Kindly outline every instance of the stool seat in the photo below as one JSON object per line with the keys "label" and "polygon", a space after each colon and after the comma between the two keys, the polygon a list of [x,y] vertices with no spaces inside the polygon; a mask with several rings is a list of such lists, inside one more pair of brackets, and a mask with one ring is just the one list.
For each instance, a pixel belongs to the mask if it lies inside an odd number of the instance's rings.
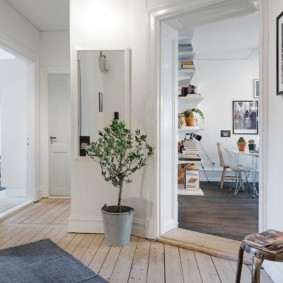
{"label": "stool seat", "polygon": [[252,267],[252,283],[260,283],[260,272],[263,261],[266,260],[281,262],[283,261],[283,233],[275,230],[270,229],[260,233],[252,234],[245,237],[240,246],[238,257],[238,260],[236,276],[236,283],[240,283],[244,251],[252,255],[253,256]]}

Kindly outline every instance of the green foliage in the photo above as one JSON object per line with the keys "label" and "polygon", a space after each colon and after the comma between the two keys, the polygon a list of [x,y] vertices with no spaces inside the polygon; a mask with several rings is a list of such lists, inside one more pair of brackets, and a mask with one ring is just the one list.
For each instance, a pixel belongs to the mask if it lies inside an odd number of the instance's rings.
{"label": "green foliage", "polygon": [[255,144],[255,140],[251,139],[247,141],[249,142],[247,143],[251,144]]}
{"label": "green foliage", "polygon": [[200,109],[196,108],[191,108],[193,109],[188,109],[185,111],[184,111],[183,115],[184,113],[185,117],[189,117],[190,118],[194,117],[194,113],[198,114],[203,120],[204,118],[204,114]]}
{"label": "green foliage", "polygon": [[133,134],[130,130],[126,128],[124,122],[113,119],[110,125],[102,130],[104,131],[99,131],[99,137],[97,141],[91,142],[89,146],[86,147],[87,154],[93,159],[99,162],[101,168],[101,172],[106,182],[111,182],[114,186],[119,188],[118,208],[120,205],[123,185],[132,182],[132,174],[146,165],[147,159],[154,153],[152,147],[147,142],[147,136],[143,134],[137,129]]}
{"label": "green foliage", "polygon": [[244,137],[239,137],[238,141],[236,142],[241,143],[245,143],[245,141]]}

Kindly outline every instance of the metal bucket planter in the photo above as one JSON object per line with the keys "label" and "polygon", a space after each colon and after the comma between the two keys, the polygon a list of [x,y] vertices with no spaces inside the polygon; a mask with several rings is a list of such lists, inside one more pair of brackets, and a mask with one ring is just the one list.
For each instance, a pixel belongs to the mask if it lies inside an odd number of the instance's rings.
{"label": "metal bucket planter", "polygon": [[129,243],[130,239],[132,224],[134,209],[130,207],[126,206],[121,206],[121,213],[117,213],[117,206],[105,206],[101,209],[106,242],[109,246],[123,246]]}

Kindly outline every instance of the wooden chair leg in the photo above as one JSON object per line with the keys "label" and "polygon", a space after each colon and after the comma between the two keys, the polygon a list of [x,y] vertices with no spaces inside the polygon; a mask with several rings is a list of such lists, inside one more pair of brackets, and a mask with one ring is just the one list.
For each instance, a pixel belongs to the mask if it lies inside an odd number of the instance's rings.
{"label": "wooden chair leg", "polygon": [[263,258],[261,257],[254,256],[253,258],[252,273],[252,283],[260,283],[260,275],[261,267],[263,262]]}
{"label": "wooden chair leg", "polygon": [[226,170],[226,169],[224,166],[223,169],[221,179],[221,184],[220,185],[221,189],[223,189],[224,181]]}
{"label": "wooden chair leg", "polygon": [[238,254],[238,259],[237,268],[236,275],[236,279],[235,283],[240,283],[242,269],[243,259],[243,255],[244,251],[242,246],[241,244]]}

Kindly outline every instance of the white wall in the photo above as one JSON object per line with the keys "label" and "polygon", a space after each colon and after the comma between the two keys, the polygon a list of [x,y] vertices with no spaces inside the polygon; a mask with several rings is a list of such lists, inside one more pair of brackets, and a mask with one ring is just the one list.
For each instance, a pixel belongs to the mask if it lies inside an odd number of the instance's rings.
{"label": "white wall", "polygon": [[63,74],[70,74],[70,50],[69,31],[59,31],[57,32],[40,32],[41,43],[40,64],[40,96],[39,100],[40,116],[40,134],[39,132],[40,140],[40,164],[39,168],[40,172],[40,185],[41,196],[48,196],[49,180],[48,157],[48,149],[49,137],[47,129],[48,129],[48,73]]}
{"label": "white wall", "polygon": [[19,49],[23,50],[32,55],[39,55],[40,42],[39,31],[32,25],[20,14],[3,0],[0,0],[0,43],[5,41],[5,44],[12,45],[15,47],[19,47]]}
{"label": "white wall", "polygon": [[17,62],[17,73],[15,77],[13,72],[9,73],[11,78],[10,85],[1,91],[1,161],[1,185],[7,188],[7,196],[26,196],[27,172],[27,78],[26,80],[27,72],[27,67],[25,62],[15,59]]}
{"label": "white wall", "polygon": [[[71,73],[73,104],[74,109],[73,126],[73,150],[75,154],[72,164],[71,174],[72,178],[71,182],[72,198],[71,215],[68,227],[69,231],[98,232],[103,232],[101,220],[100,209],[104,203],[111,204],[116,204],[117,198],[117,190],[104,181],[100,173],[100,169],[98,165],[87,158],[77,158],[76,154],[77,150],[77,104],[76,49],[112,50],[117,49],[121,50],[130,47],[132,51],[131,94],[131,123],[133,130],[137,127],[146,132],[151,139],[151,133],[146,130],[148,117],[145,118],[145,110],[148,93],[146,87],[146,18],[145,1],[138,0],[134,1],[124,0],[119,2],[114,0],[98,1],[93,1],[87,0],[83,2],[76,0],[70,0],[71,60]],[[146,211],[145,209],[147,201],[145,195],[150,188],[144,189],[145,182],[155,177],[147,175],[147,170],[143,170],[138,172],[133,183],[126,185],[124,192],[123,204],[129,204],[135,208],[135,213],[133,227],[134,234],[142,236],[146,235],[145,227]]]}
{"label": "white wall", "polygon": [[[283,96],[276,96],[276,52],[276,18],[283,10],[283,2],[280,0],[275,0],[273,1],[269,1],[263,10],[263,26],[265,34],[265,38],[269,38],[268,44],[264,45],[263,51],[265,56],[264,58],[268,58],[266,72],[263,72],[264,87],[266,87],[266,102],[267,112],[265,118],[265,131],[267,140],[264,149],[266,166],[264,166],[266,175],[264,180],[266,193],[266,209],[264,212],[266,223],[266,227],[262,227],[266,230],[270,228],[283,231],[283,221],[282,223],[283,208],[282,204],[283,192],[281,187],[282,181],[282,163],[283,149],[281,146],[277,146],[278,141],[282,140],[283,134],[280,124],[283,118]],[[283,264],[281,263],[270,262],[266,261],[265,264],[266,269],[269,274],[276,283],[283,282]]]}
{"label": "white wall", "polygon": [[[232,100],[253,100],[253,79],[258,78],[259,63],[258,60],[195,60],[196,71],[192,81],[192,84],[197,86],[198,90],[204,97],[204,100],[197,106],[205,113],[204,130],[199,133],[202,135],[202,143],[203,147],[212,161],[219,165],[219,160],[217,151],[216,142],[221,142],[222,148],[226,147],[232,149],[236,149],[236,143],[239,136],[243,136],[247,142],[250,139],[255,139],[258,145],[258,135],[233,135],[232,120]],[[206,168],[212,167],[212,165],[200,147],[199,149]],[[220,130],[231,130],[231,138],[226,138],[220,137]]]}

